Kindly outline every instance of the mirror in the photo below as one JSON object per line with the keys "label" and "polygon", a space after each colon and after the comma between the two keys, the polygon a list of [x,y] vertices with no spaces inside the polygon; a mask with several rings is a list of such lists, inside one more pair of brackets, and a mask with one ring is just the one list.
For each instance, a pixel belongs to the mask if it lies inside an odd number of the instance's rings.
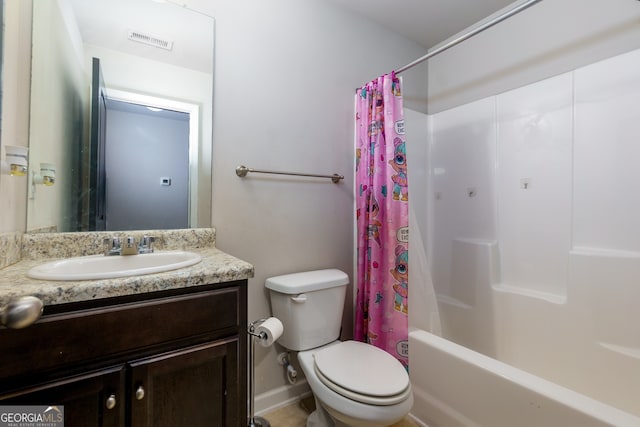
{"label": "mirror", "polygon": [[[211,223],[211,168],[214,19],[170,0],[51,0],[33,1],[32,61],[27,232],[51,232],[209,227]],[[99,126],[97,118],[92,118],[92,90],[96,88],[92,73],[94,58],[98,58],[104,81],[103,102],[106,124]],[[168,223],[170,208],[179,205],[185,217],[179,224]],[[164,123],[180,122],[181,132],[178,136],[159,124],[160,116],[167,116]],[[171,144],[180,144],[180,155],[171,154],[160,159]],[[92,131],[105,137],[103,145],[94,145]],[[165,135],[172,135],[169,142],[159,140]],[[103,195],[104,210],[96,199]],[[113,148],[119,140],[121,155]],[[120,181],[119,193],[115,193],[116,181]],[[126,121],[127,133],[121,130]],[[116,122],[120,128],[113,130]]]}

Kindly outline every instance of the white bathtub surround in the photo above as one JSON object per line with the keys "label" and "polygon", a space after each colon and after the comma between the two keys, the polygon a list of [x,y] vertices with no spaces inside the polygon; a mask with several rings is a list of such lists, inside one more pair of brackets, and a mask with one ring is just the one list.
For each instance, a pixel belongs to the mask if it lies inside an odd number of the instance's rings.
{"label": "white bathtub surround", "polygon": [[[414,191],[409,201],[409,228],[410,232],[409,245],[409,252],[411,260],[409,293],[412,300],[422,302],[419,310],[409,310],[409,324],[431,332],[437,335],[441,335],[441,328],[437,300],[432,280],[432,275],[426,253],[427,249],[423,246],[426,240],[428,227],[427,218],[428,206],[427,191]],[[407,156],[411,160],[409,164],[409,180],[419,183],[426,181],[428,172],[428,145],[423,143],[429,139],[429,131],[428,116],[410,109],[405,108],[404,115],[405,127],[411,138],[407,143]]]}
{"label": "white bathtub surround", "polygon": [[640,228],[637,221],[640,216],[640,199],[635,191],[640,176],[638,161],[640,157],[640,49],[578,70],[574,74],[575,95],[574,148],[574,193],[573,246],[640,253]]}
{"label": "white bathtub surround", "polygon": [[411,370],[411,378],[415,396],[420,405],[414,405],[412,413],[431,427],[464,427],[473,426],[512,427],[566,426],[595,427],[613,426],[618,427],[634,427],[640,425],[640,418],[523,371],[422,330],[411,329],[409,336],[410,360],[428,360],[421,369]]}
{"label": "white bathtub surround", "polygon": [[[437,298],[431,277],[431,273],[422,239],[420,238],[409,238],[409,251],[411,255],[411,259],[410,294],[411,298],[421,302],[420,310],[409,310],[409,324],[415,327],[423,329],[437,335],[441,335],[442,331]],[[416,236],[420,236],[420,228],[411,200],[409,205],[409,223],[410,233]]]}
{"label": "white bathtub surround", "polygon": [[567,254],[571,246],[572,156],[572,74],[568,73],[501,94],[491,100],[495,101],[497,132],[496,138],[497,158],[495,188],[497,195],[497,238],[500,242],[501,282],[514,287],[562,296],[566,294]]}
{"label": "white bathtub surround", "polygon": [[[431,390],[435,400],[417,391],[413,413],[419,417],[427,404],[420,398],[431,399],[430,407],[437,415],[452,409],[457,423],[434,425],[515,426],[509,417],[513,408],[532,412],[532,420],[549,415],[547,425],[640,425],[640,337],[637,326],[640,322],[640,226],[640,201],[634,187],[640,180],[640,108],[640,49],[535,83],[430,116],[431,134],[428,157],[430,168],[426,184],[429,206],[428,253],[438,300],[444,337],[502,362],[480,357],[480,369],[464,362],[444,361],[444,354],[458,351],[456,347],[429,341],[428,355],[417,353],[410,358],[429,361],[426,374],[421,366],[411,365],[412,383],[418,390],[427,389],[424,381],[437,373],[450,381]],[[512,373],[503,363],[527,372],[512,374],[533,384],[533,390],[522,392],[522,386],[511,384]],[[506,403],[487,415],[485,410],[504,397]],[[565,401],[554,395],[567,396],[566,388],[577,392]],[[581,408],[582,403],[599,410],[595,413]],[[410,351],[422,351],[410,340]],[[483,385],[472,393],[470,384]],[[491,418],[501,412],[506,418]]]}

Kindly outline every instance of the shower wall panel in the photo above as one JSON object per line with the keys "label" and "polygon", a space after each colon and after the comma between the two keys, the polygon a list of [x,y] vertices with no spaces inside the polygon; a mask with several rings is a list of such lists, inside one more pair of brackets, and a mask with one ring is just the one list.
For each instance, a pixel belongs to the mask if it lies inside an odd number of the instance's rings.
{"label": "shower wall panel", "polygon": [[640,252],[640,198],[637,193],[640,180],[640,121],[638,112],[640,107],[640,49],[575,71],[575,95],[576,99],[574,189],[574,246],[609,251],[625,251]]}
{"label": "shower wall panel", "polygon": [[[419,222],[419,226],[422,242],[427,242],[428,218],[428,189],[424,183],[427,183],[427,175],[429,172],[429,163],[427,154],[429,137],[428,136],[428,122],[429,118],[426,114],[406,108],[404,108],[404,115],[406,134],[407,158],[408,156],[407,164],[409,175],[409,182],[411,187],[409,203],[414,210],[416,218]],[[413,186],[414,181],[417,184]]]}
{"label": "shower wall panel", "polygon": [[639,416],[637,398],[640,392],[640,337],[637,333],[640,266],[640,201],[635,188],[640,180],[640,50],[615,57],[549,79],[433,115],[430,153],[432,186],[431,205],[430,256],[443,329],[446,338]]}
{"label": "shower wall panel", "polygon": [[565,74],[501,94],[497,98],[498,142],[498,161],[496,186],[498,197],[498,232],[501,252],[502,282],[509,286],[562,296],[566,295],[567,261],[571,237],[572,114],[572,75]]}
{"label": "shower wall panel", "polygon": [[433,267],[433,277],[437,293],[450,296],[462,301],[468,300],[473,293],[466,283],[452,283],[452,242],[457,239],[496,240],[496,234],[495,189],[494,191],[496,146],[495,98],[489,98],[449,110],[433,116],[433,130],[430,148],[431,163],[432,195],[429,200],[432,205],[433,223],[432,235],[433,241],[430,263]]}

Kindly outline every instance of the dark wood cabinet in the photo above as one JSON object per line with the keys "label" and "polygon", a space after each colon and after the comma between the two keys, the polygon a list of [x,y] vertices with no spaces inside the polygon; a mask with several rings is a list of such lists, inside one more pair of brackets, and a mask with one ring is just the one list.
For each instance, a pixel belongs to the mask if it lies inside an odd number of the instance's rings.
{"label": "dark wood cabinet", "polygon": [[64,405],[66,427],[118,426],[145,427],[226,427],[246,425],[246,368],[247,364],[246,333],[246,280],[228,283],[58,306],[46,307],[43,317],[35,324],[23,330],[0,329],[0,404]]}
{"label": "dark wood cabinet", "polygon": [[125,396],[125,365],[120,365],[115,367],[92,372],[43,384],[36,384],[19,391],[11,397],[2,400],[1,404],[32,405],[62,405],[65,409],[65,427],[84,426],[117,427],[125,425],[125,407],[124,402],[117,399]]}
{"label": "dark wood cabinet", "polygon": [[228,402],[227,396],[236,394],[238,341],[234,339],[226,342],[210,343],[136,361],[131,363],[131,384],[133,393],[131,397],[131,413],[132,425],[144,427],[167,426],[211,426],[220,427],[240,425],[235,402]]}

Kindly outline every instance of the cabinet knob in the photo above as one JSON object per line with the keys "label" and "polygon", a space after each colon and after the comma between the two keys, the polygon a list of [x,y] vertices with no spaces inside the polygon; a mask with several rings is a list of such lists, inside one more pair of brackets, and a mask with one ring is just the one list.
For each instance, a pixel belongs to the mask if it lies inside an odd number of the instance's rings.
{"label": "cabinet knob", "polygon": [[0,325],[6,326],[7,328],[18,329],[24,328],[32,324],[39,319],[43,311],[43,304],[41,300],[33,296],[24,296],[11,301],[4,307],[0,307]]}
{"label": "cabinet knob", "polygon": [[116,403],[116,398],[115,394],[111,394],[107,399],[105,404],[106,408],[110,410],[114,408],[115,408],[117,401]]}
{"label": "cabinet knob", "polygon": [[144,389],[142,385],[139,385],[135,393],[135,396],[137,400],[141,400],[144,398],[145,394],[145,393]]}

